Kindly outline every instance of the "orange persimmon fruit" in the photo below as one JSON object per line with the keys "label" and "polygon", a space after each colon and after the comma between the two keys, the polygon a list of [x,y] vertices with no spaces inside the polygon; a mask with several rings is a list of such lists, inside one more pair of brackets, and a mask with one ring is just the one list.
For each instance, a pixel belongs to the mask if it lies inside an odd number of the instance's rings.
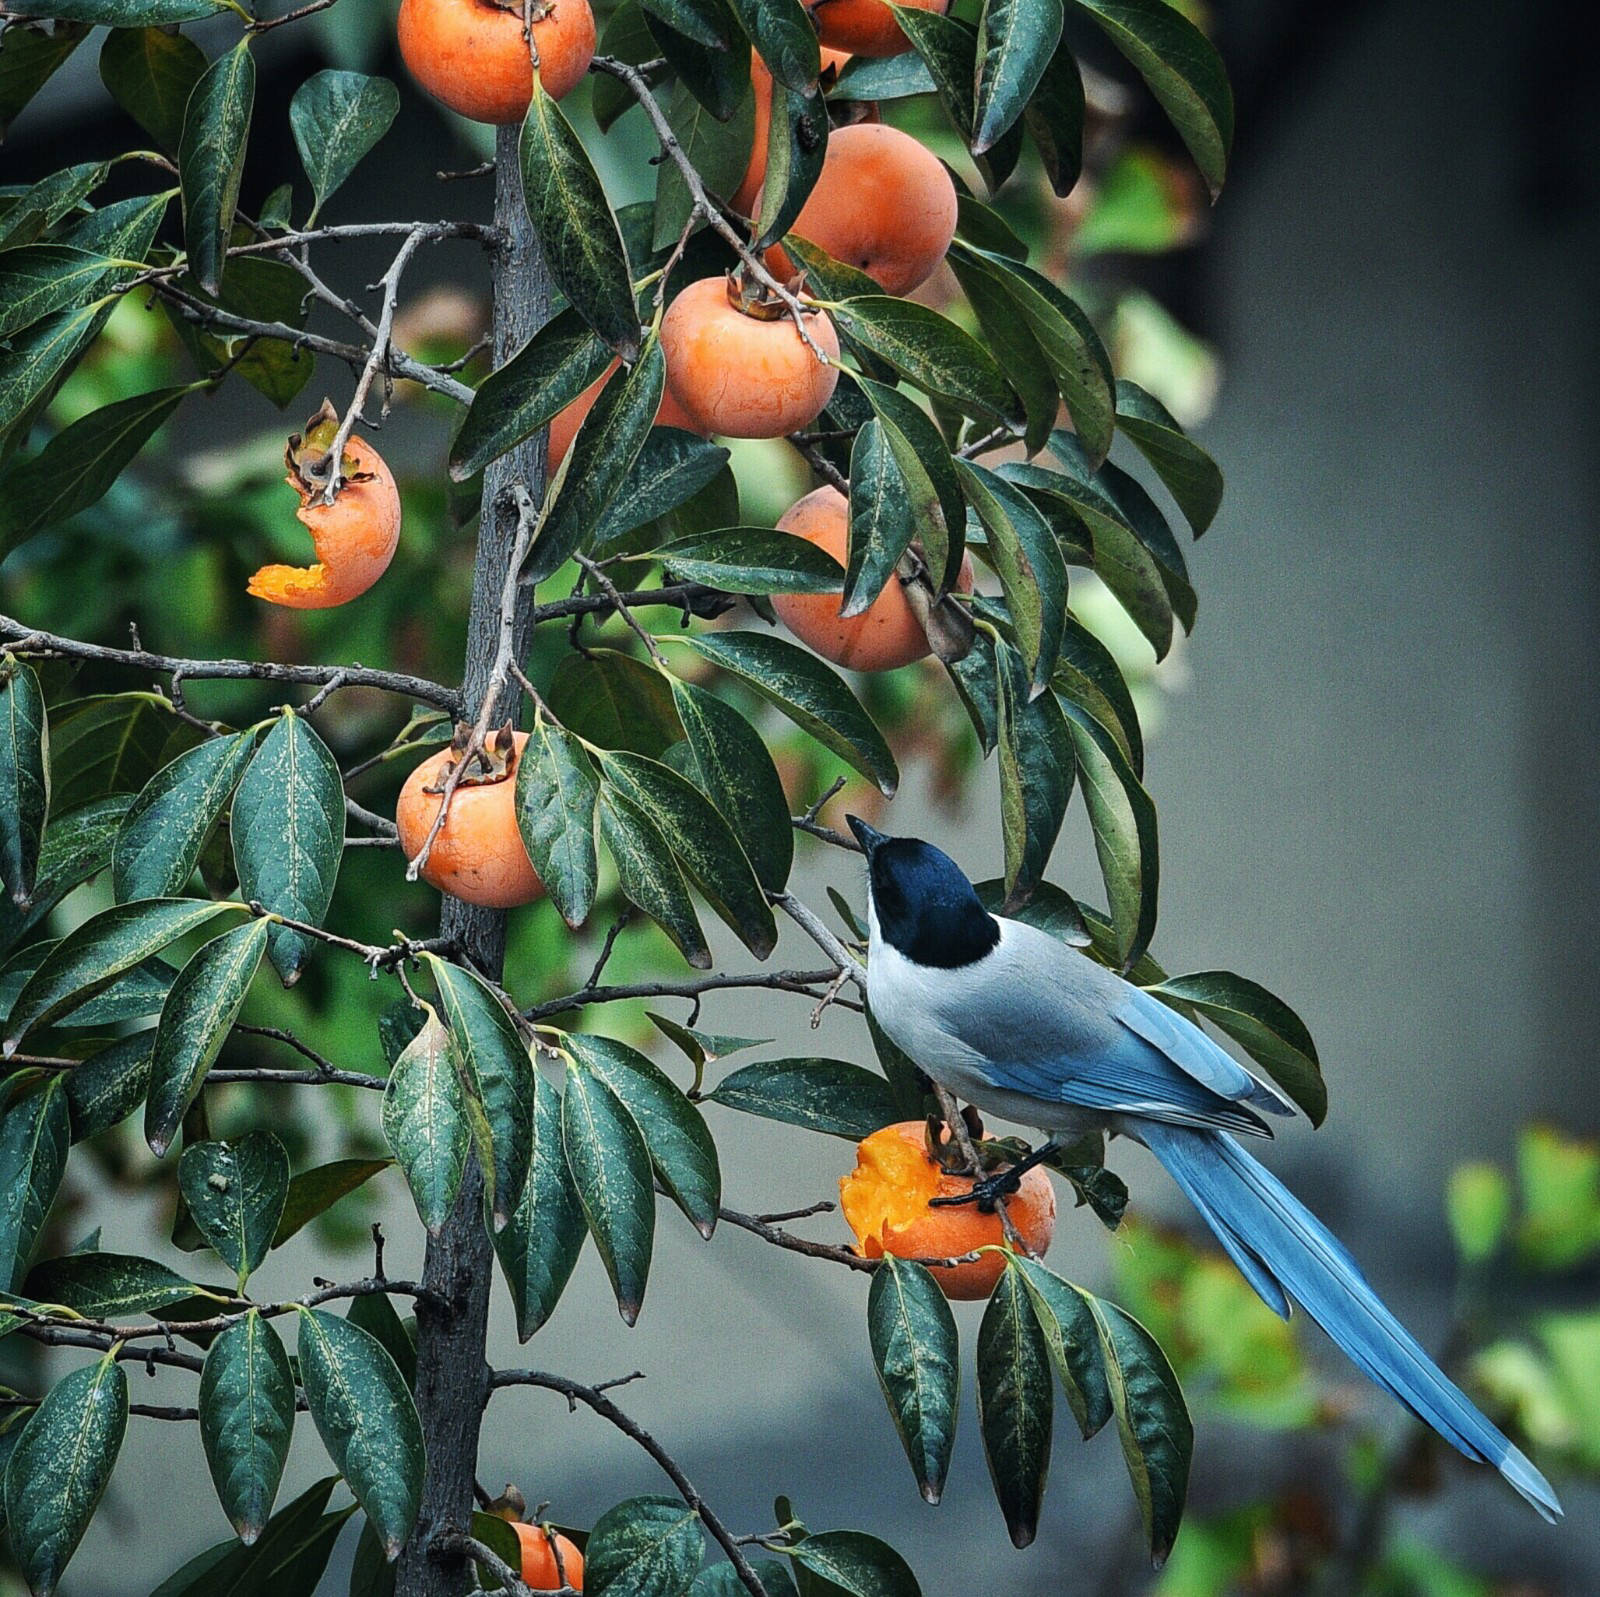
{"label": "orange persimmon fruit", "polygon": [[[950,173],[932,152],[910,135],[885,123],[861,122],[831,132],[820,176],[789,231],[844,263],[866,272],[890,295],[904,295],[924,283],[945,259],[957,226],[957,195]],[[765,257],[766,266],[780,281],[789,279],[794,269],[783,247],[774,244]]]}
{"label": "orange persimmon fruit", "polygon": [[[482,753],[474,757],[454,790],[445,822],[434,839],[420,874],[429,884],[466,902],[490,908],[511,908],[542,898],[544,889],[521,839],[515,817],[515,776],[528,736],[507,727],[490,736]],[[395,818],[401,847],[407,860],[416,859],[429,835],[442,800],[442,788],[454,763],[460,759],[464,740],[459,732],[455,743],[422,761],[405,780],[398,799]]]}
{"label": "orange persimmon fruit", "polygon": [[[886,1126],[858,1143],[856,1168],[839,1182],[842,1214],[856,1236],[857,1250],[866,1258],[954,1258],[987,1246],[1006,1246],[1000,1214],[982,1212],[976,1203],[950,1207],[929,1207],[932,1198],[960,1196],[973,1188],[973,1177],[949,1173],[929,1152],[926,1123],[910,1120]],[[1036,1167],[1023,1175],[1019,1190],[1005,1199],[1009,1216],[1029,1250],[1042,1256],[1052,1239],[1056,1213],[1054,1189],[1045,1171]],[[1004,1255],[995,1251],[958,1265],[930,1268],[946,1297],[962,1301],[988,1298],[1004,1269]]]}
{"label": "orange persimmon fruit", "polygon": [[[842,617],[842,575],[840,592],[829,594],[776,594],[772,598],[773,609],[790,632],[832,663],[865,672],[892,670],[921,659],[931,652],[929,640],[898,579],[892,575],[877,598],[860,615]],[[830,485],[824,485],[801,498],[778,520],[777,529],[802,538],[829,553],[844,571],[847,562],[849,506],[846,496]],[[958,591],[970,593],[973,583],[972,565],[966,557],[955,585]]]}
{"label": "orange persimmon fruit", "polygon": [[[904,53],[912,47],[885,0],[815,0],[811,10],[821,44],[861,56],[884,57]],[[900,0],[910,8],[945,13],[949,8],[949,0]]]}
{"label": "orange persimmon fruit", "polygon": [[660,333],[669,389],[694,430],[707,434],[743,438],[778,438],[809,426],[827,405],[838,381],[839,342],[830,318],[820,309],[803,313],[809,336],[828,358],[820,359],[779,302],[745,308],[740,291],[722,277],[713,276],[692,283],[674,298],[663,319]]}
{"label": "orange persimmon fruit", "polygon": [[[534,1591],[556,1591],[565,1586],[581,1591],[583,1587],[584,1560],[582,1552],[567,1536],[538,1525],[513,1521],[512,1527],[518,1538],[521,1550],[521,1577],[524,1584]],[[560,1557],[559,1570],[556,1555],[558,1550]]]}
{"label": "orange persimmon fruit", "polygon": [[249,580],[247,591],[255,597],[293,609],[322,609],[341,605],[369,590],[388,568],[397,546],[401,523],[401,503],[392,473],[377,451],[360,437],[349,436],[340,461],[340,487],[331,503],[323,501],[329,452],[341,424],[331,405],[327,403],[308,421],[304,435],[292,435],[285,451],[286,481],[301,497],[296,517],[309,530],[317,560],[305,568],[273,563],[259,568]]}
{"label": "orange persimmon fruit", "polygon": [[[532,58],[523,32],[522,5],[485,0],[402,0],[397,26],[399,50],[412,76],[424,90],[460,115],[488,124],[518,123],[525,117],[532,95]],[[551,99],[560,100],[584,78],[596,48],[596,25],[588,0],[536,0],[531,25],[542,86]]]}
{"label": "orange persimmon fruit", "polygon": [[[751,153],[744,175],[729,201],[732,209],[747,217],[753,215],[764,179],[768,157],[773,81],[770,71],[757,52],[752,51],[750,69],[754,100],[754,120]],[[820,51],[822,74],[830,68],[840,71],[849,58],[848,52],[824,47]]]}

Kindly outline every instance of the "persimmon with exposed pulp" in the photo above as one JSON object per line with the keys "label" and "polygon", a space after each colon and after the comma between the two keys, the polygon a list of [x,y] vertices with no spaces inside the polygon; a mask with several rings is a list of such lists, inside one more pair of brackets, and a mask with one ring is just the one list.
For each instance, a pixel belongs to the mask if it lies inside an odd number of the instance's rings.
{"label": "persimmon with exposed pulp", "polygon": [[[619,367],[620,362],[614,359],[605,371],[552,419],[549,424],[547,462],[552,474],[561,464],[580,426],[593,407],[604,387]],[[695,425],[676,400],[668,387],[663,392],[654,425],[697,431]]]}
{"label": "persimmon with exposed pulp", "polygon": [[[885,57],[904,53],[912,48],[886,0],[814,0],[811,13],[822,45],[869,57]],[[908,8],[943,13],[949,10],[949,0],[901,0]]]}
{"label": "persimmon with exposed pulp", "polygon": [[[930,1199],[960,1196],[972,1190],[974,1177],[949,1172],[930,1153],[925,1122],[909,1121],[886,1126],[858,1143],[856,1168],[840,1181],[841,1210],[863,1257],[954,1258],[984,1247],[1007,1245],[999,1212],[983,1213],[976,1203],[930,1208]],[[1008,1215],[1028,1249],[1042,1256],[1052,1240],[1056,1213],[1054,1188],[1044,1171],[1036,1167],[1023,1174],[1019,1190],[1005,1199]],[[989,1297],[1006,1264],[1002,1253],[992,1252],[958,1265],[930,1267],[946,1297],[965,1301]]]}
{"label": "persimmon with exposed pulp", "polygon": [[[542,1526],[513,1521],[512,1527],[519,1540],[521,1552],[521,1577],[524,1584],[534,1591],[556,1591],[565,1586],[581,1591],[583,1587],[584,1561],[582,1551],[566,1536]],[[557,1550],[560,1556],[558,1569]]]}
{"label": "persimmon with exposed pulp", "polygon": [[[490,908],[511,908],[537,900],[545,892],[520,836],[515,817],[515,776],[528,736],[507,726],[487,740],[486,748],[472,756],[453,793],[444,824],[435,837],[419,875],[431,885],[466,902]],[[396,823],[402,850],[408,862],[416,858],[427,840],[442,801],[442,789],[453,766],[461,759],[466,741],[464,728],[450,747],[422,761],[405,781],[396,804]]]}
{"label": "persimmon with exposed pulp", "polygon": [[296,517],[309,530],[317,560],[307,568],[274,563],[259,568],[249,580],[247,591],[257,598],[293,609],[323,609],[341,605],[366,592],[384,574],[397,548],[401,522],[401,503],[392,473],[375,448],[352,434],[341,455],[339,487],[331,503],[325,500],[330,452],[341,423],[328,402],[308,421],[304,435],[292,435],[286,449],[287,481],[301,497]]}
{"label": "persimmon with exposed pulp", "polygon": [[[752,51],[750,70],[754,99],[754,118],[751,154],[743,177],[730,199],[731,208],[745,216],[753,216],[765,175],[768,153],[773,85],[771,73],[757,52]],[[821,52],[821,72],[824,76],[830,68],[840,71],[849,58],[848,52],[822,47]]]}
{"label": "persimmon with exposed pulp", "polygon": [[[532,96],[533,68],[520,2],[502,6],[493,0],[402,0],[398,21],[398,45],[409,71],[423,89],[463,117],[489,124],[518,123],[525,117]],[[596,25],[588,0],[535,0],[531,18],[532,41],[539,60],[540,81],[550,99],[560,100],[584,78],[596,48]]]}
{"label": "persimmon with exposed pulp", "polygon": [[[889,294],[904,295],[927,281],[947,255],[957,224],[957,194],[950,174],[934,154],[909,134],[883,123],[861,122],[831,132],[822,171],[789,231],[842,262],[866,272]],[[795,270],[786,252],[776,244],[766,255],[766,266],[780,280],[787,280]]]}
{"label": "persimmon with exposed pulp", "polygon": [[838,380],[839,341],[830,318],[820,310],[802,313],[808,333],[826,360],[807,343],[780,301],[761,302],[719,276],[690,283],[673,301],[663,318],[660,335],[670,391],[695,430],[705,434],[744,438],[778,438],[811,425],[831,398]]}
{"label": "persimmon with exposed pulp", "polygon": [[[846,618],[842,614],[843,573],[848,558],[849,506],[846,496],[828,484],[801,498],[777,521],[778,529],[802,538],[829,553],[841,566],[841,589],[835,594],[775,594],[770,601],[781,622],[798,638],[833,663],[864,672],[892,670],[917,661],[932,652],[928,638],[898,578],[892,575],[877,598],[860,614]],[[970,592],[974,580],[969,556],[963,562],[955,587],[962,593]]]}

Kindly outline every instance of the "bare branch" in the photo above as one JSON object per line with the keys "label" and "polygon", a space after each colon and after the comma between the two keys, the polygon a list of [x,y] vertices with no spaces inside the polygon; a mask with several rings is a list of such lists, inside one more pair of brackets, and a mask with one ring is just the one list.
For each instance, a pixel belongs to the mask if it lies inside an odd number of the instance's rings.
{"label": "bare branch", "polygon": [[[679,982],[654,982],[581,988],[564,996],[535,1005],[521,1011],[528,1020],[536,1022],[574,1008],[603,1004],[630,999],[680,998],[696,999],[706,992],[743,988],[785,991],[816,999],[837,974],[837,966],[827,970],[735,973],[721,973]],[[860,1007],[841,999],[850,1008]]]}

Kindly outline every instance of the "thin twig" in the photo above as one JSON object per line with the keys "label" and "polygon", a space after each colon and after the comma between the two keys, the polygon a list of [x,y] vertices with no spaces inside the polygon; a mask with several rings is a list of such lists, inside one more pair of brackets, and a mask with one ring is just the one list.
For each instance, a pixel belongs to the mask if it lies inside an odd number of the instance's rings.
{"label": "thin twig", "polygon": [[665,981],[584,988],[524,1009],[522,1013],[528,1020],[536,1022],[575,1008],[604,1004],[631,999],[680,998],[694,999],[709,991],[746,988],[776,990],[795,993],[815,999],[821,995],[818,989],[835,979],[837,966],[825,970],[734,973],[716,973],[701,978],[675,982]]}
{"label": "thin twig", "polygon": [[635,633],[657,665],[665,669],[666,663],[653,637],[633,615],[622,595],[597,563],[583,553],[576,553],[573,558],[608,599],[625,624]]}

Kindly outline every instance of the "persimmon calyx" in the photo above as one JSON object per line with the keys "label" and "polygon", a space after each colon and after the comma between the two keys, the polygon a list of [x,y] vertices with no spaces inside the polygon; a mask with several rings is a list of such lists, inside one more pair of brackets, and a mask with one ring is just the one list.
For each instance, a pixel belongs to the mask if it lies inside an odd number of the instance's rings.
{"label": "persimmon calyx", "polygon": [[[782,298],[757,280],[747,268],[741,267],[727,275],[727,288],[729,304],[743,315],[759,321],[777,321],[789,315],[789,307]],[[804,292],[804,272],[795,275],[785,287],[789,294],[797,296]]]}
{"label": "persimmon calyx", "polygon": [[[290,435],[285,448],[285,468],[304,499],[326,488],[331,472],[331,449],[339,431],[340,419],[331,402],[325,399],[320,409],[306,422],[304,432]],[[339,476],[341,488],[347,483],[373,480],[375,473],[361,469],[348,450],[341,453]]]}
{"label": "persimmon calyx", "polygon": [[436,782],[425,786],[422,791],[431,795],[443,794],[454,778],[454,787],[490,786],[513,778],[516,770],[516,749],[513,723],[509,719],[496,732],[475,747],[475,730],[470,723],[458,722],[450,747],[451,758],[440,768]]}

